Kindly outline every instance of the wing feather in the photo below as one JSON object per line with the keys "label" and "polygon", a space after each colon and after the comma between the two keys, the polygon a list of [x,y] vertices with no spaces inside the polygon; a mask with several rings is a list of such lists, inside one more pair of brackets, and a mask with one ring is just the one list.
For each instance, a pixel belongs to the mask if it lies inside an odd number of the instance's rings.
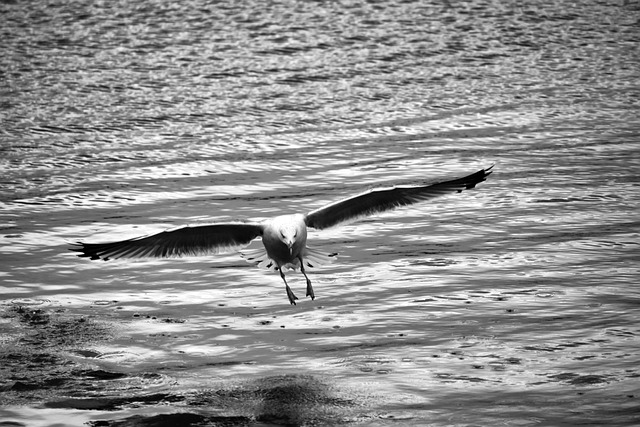
{"label": "wing feather", "polygon": [[69,250],[80,252],[79,257],[88,257],[93,260],[100,259],[106,260],[122,258],[167,257],[176,257],[190,255],[200,255],[215,254],[227,250],[247,245],[254,239],[262,234],[263,228],[261,224],[245,223],[222,223],[210,225],[187,227],[161,232],[156,234],[108,243],[86,243],[78,242],[75,247]]}
{"label": "wing feather", "polygon": [[487,176],[491,174],[493,166],[465,177],[424,186],[402,186],[386,189],[372,190],[328,205],[308,213],[305,217],[305,223],[310,227],[317,229],[325,229],[347,221],[393,209],[398,207],[420,202],[446,194],[473,188],[479,183],[486,180]]}

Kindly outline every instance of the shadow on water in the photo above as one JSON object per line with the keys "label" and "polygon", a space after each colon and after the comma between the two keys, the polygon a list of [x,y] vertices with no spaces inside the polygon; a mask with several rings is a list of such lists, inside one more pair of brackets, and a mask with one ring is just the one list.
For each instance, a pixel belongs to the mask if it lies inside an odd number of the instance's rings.
{"label": "shadow on water", "polygon": [[[50,310],[22,305],[5,306],[2,315],[4,323],[9,319],[14,321],[11,340],[6,340],[0,355],[2,376],[5,380],[0,388],[5,408],[4,417],[15,418],[11,425],[32,425],[22,423],[19,406],[25,397],[28,401],[41,400],[41,412],[48,414],[47,410],[69,410],[126,413],[133,408],[156,408],[151,413],[159,411],[157,415],[108,416],[108,420],[93,421],[89,425],[101,426],[228,425],[303,425],[320,421],[340,424],[343,417],[352,412],[353,402],[344,396],[334,395],[332,382],[307,374],[292,374],[260,376],[245,380],[220,382],[215,389],[208,389],[202,384],[195,390],[175,389],[171,375],[175,368],[167,371],[160,362],[151,369],[123,369],[109,363],[87,364],[88,360],[99,360],[102,354],[93,347],[113,341],[113,324],[93,317],[64,314],[64,310]],[[204,362],[203,367],[214,370],[227,370],[244,362]],[[169,407],[180,409],[180,413],[165,413]],[[182,369],[198,368],[192,365]]]}
{"label": "shadow on water", "polygon": [[[187,425],[200,426],[220,425],[231,426],[258,425],[304,425],[322,423],[341,424],[354,413],[355,403],[342,392],[336,393],[332,380],[307,374],[293,374],[254,376],[250,379],[229,381],[211,380],[217,387],[209,389],[202,383],[194,390],[175,387],[170,375],[177,373],[175,368],[166,370],[161,362],[150,369],[123,369],[108,363],[86,364],[86,360],[99,359],[101,352],[91,347],[113,340],[112,329],[108,322],[97,321],[91,317],[69,316],[43,309],[17,305],[4,309],[2,320],[13,319],[16,323],[12,332],[14,340],[3,347],[0,357],[4,381],[0,389],[3,396],[3,425],[33,425],[30,421],[22,422],[23,416],[35,423],[39,418],[37,413],[55,414],[62,423],[72,420],[73,411],[92,411],[96,414],[88,425],[97,426],[152,426]],[[225,371],[244,362],[205,362],[202,368]],[[41,400],[40,410],[24,410],[19,408],[25,398],[31,402]],[[137,408],[147,408],[142,415],[132,415]],[[181,368],[192,370],[198,366],[190,365]],[[71,411],[65,416],[59,410]]]}
{"label": "shadow on water", "polygon": [[233,426],[256,425],[305,425],[321,423],[342,424],[349,421],[342,418],[353,411],[354,403],[348,399],[335,396],[331,391],[331,387],[318,378],[308,375],[281,375],[263,377],[258,379],[245,381],[226,387],[179,394],[171,393],[160,393],[119,397],[84,398],[57,400],[46,403],[45,407],[66,409],[115,411],[131,405],[166,405],[171,404],[181,407],[185,412],[153,415],[136,415],[108,421],[104,420],[90,422],[91,426],[133,426],[218,425]]}

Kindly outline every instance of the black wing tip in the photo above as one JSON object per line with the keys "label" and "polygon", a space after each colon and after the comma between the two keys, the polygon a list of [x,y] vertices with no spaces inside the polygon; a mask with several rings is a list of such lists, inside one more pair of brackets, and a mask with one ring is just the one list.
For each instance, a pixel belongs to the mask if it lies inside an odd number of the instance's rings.
{"label": "black wing tip", "polygon": [[73,247],[67,249],[74,252],[81,252],[76,256],[83,258],[90,258],[90,260],[99,260],[101,259],[106,261],[110,259],[107,257],[101,257],[97,252],[93,251],[88,248],[89,244],[87,244],[80,242],[76,242],[74,243],[70,243]]}
{"label": "black wing tip", "polygon": [[481,170],[482,176],[481,180],[478,182],[481,182],[486,181],[487,177],[493,173],[493,169],[495,165],[496,164],[492,164],[490,167]]}
{"label": "black wing tip", "polygon": [[[471,189],[475,188],[477,184],[486,181],[487,177],[493,172],[493,168],[496,164],[492,164],[490,167],[481,170],[469,176],[469,182],[465,185],[465,189]],[[462,189],[457,191],[458,193],[462,192]]]}
{"label": "black wing tip", "polygon": [[74,243],[70,243],[68,244],[72,246],[67,250],[75,252],[80,252],[82,253],[76,256],[82,257],[87,256],[88,256],[86,253],[86,249],[85,245],[81,242],[76,242]]}
{"label": "black wing tip", "polygon": [[494,168],[495,164],[492,164],[491,166],[487,168],[482,170],[482,171],[484,174],[484,179],[486,179],[493,171],[492,169]]}

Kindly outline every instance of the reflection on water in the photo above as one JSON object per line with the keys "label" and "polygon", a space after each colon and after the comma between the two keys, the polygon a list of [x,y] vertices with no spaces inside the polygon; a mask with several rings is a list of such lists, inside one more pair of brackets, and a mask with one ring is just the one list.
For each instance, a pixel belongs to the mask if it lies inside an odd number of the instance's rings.
{"label": "reflection on water", "polygon": [[[361,2],[214,3],[193,1],[177,3],[139,2],[129,4],[45,2],[0,4],[3,21],[0,156],[1,295],[0,342],[0,421],[28,425],[114,425],[118,422],[158,424],[297,425],[635,424],[638,420],[638,252],[640,229],[638,218],[638,8],[630,2],[521,4],[489,1],[369,3]],[[235,253],[216,257],[103,263],[79,259],[67,251],[69,241],[122,239],[177,226],[232,218],[260,219],[285,212],[305,212],[370,187],[460,176],[495,163],[495,173],[476,189],[334,229],[309,233],[312,246],[341,254],[336,264],[310,272],[318,298],[288,306],[279,276],[250,267]],[[292,288],[303,289],[303,277],[290,274]]]}

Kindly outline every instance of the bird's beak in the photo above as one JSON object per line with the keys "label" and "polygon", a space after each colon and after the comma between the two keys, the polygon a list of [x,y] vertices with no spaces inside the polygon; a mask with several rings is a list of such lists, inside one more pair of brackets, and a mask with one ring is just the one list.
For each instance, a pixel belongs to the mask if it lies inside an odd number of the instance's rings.
{"label": "bird's beak", "polygon": [[290,255],[292,255],[293,248],[294,242],[292,241],[293,242],[288,242],[287,245],[289,249]]}

